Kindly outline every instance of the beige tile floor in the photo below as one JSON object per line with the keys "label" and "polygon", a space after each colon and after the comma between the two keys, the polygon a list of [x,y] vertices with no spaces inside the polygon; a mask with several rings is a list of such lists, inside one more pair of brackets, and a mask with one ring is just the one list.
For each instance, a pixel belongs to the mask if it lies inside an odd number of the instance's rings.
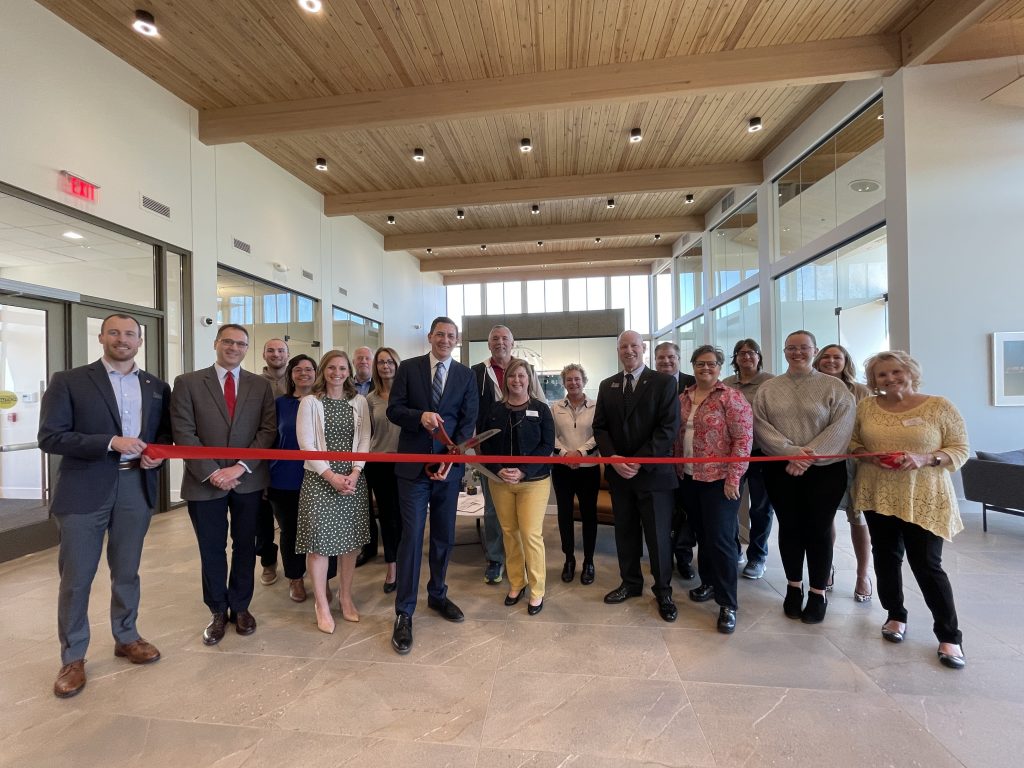
{"label": "beige tile floor", "polygon": [[543,614],[528,618],[524,603],[510,610],[502,605],[503,587],[483,584],[481,554],[470,521],[460,522],[459,545],[449,571],[450,594],[468,616],[462,625],[447,624],[422,607],[415,620],[415,646],[402,658],[389,648],[394,603],[381,591],[382,561],[357,570],[357,601],[364,619],[357,625],[340,621],[333,637],[317,632],[311,605],[288,601],[286,581],[258,589],[252,607],[260,628],[248,639],[230,632],[218,647],[206,648],[199,637],[208,617],[201,602],[196,547],[186,514],[175,511],[155,518],[144,557],[141,631],[164,652],[159,664],[138,668],[113,657],[105,607],[110,595],[101,572],[94,591],[87,689],[71,700],[56,700],[50,689],[59,664],[55,627],[56,564],[52,549],[0,566],[0,766],[388,766],[586,767],[670,766],[1020,766],[1024,736],[1024,520],[995,514],[987,534],[981,533],[980,514],[966,510],[967,529],[946,553],[964,630],[968,669],[958,673],[938,666],[929,618],[913,582],[908,584],[909,634],[902,646],[882,642],[878,632],[885,615],[877,602],[859,605],[852,600],[854,565],[844,521],[839,523],[836,588],[825,624],[813,628],[783,617],[780,594],[785,584],[774,550],[764,581],[741,581],[738,632],[729,638],[714,632],[714,605],[689,603],[678,579],[679,620],[671,626],[659,620],[651,597],[607,607],[600,598],[618,583],[611,529],[601,527],[595,585],[562,584],[555,520],[547,519],[549,589]]}

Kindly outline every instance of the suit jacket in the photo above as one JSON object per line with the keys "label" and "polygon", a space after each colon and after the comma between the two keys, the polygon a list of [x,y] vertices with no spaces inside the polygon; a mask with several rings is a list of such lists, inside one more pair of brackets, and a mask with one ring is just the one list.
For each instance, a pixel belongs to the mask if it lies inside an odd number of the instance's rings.
{"label": "suit jacket", "polygon": [[[672,455],[673,445],[679,430],[680,413],[676,382],[673,377],[646,367],[635,384],[632,408],[627,411],[623,396],[624,375],[621,371],[601,382],[594,417],[594,434],[601,456],[655,457]],[[627,482],[608,464],[605,474],[610,486],[626,483],[634,483],[635,487],[647,490],[669,490],[677,487],[678,481],[672,464],[658,465],[642,465],[637,476]]]}
{"label": "suit jacket", "polygon": [[680,371],[678,375],[678,383],[677,394],[681,394],[689,386],[696,384],[696,380],[694,376],[685,373]]}
{"label": "suit jacket", "polygon": [[[272,448],[277,436],[276,410],[270,383],[260,375],[241,370],[237,384],[236,405],[233,420],[229,420],[226,404],[215,368],[211,367],[180,375],[175,379],[171,400],[171,424],[175,444],[185,446]],[[236,464],[235,459],[186,459],[181,489],[181,496],[188,501],[204,501],[223,497],[229,493],[204,481],[218,469]],[[250,471],[242,474],[235,492],[246,493],[264,489],[269,485],[268,462],[259,460],[245,460]]]}
{"label": "suit jacket", "polygon": [[[42,399],[38,443],[43,452],[63,456],[50,509],[56,515],[93,512],[105,500],[116,483],[120,453],[107,450],[111,439],[122,434],[122,424],[112,385],[102,359],[91,364],[54,374]],[[169,414],[170,388],[166,383],[141,369],[138,374],[142,401],[139,438],[148,443],[170,443],[171,434]],[[153,508],[158,500],[158,469],[144,470],[147,503]]]}
{"label": "suit jacket", "polygon": [[[420,420],[423,413],[431,411],[432,377],[429,354],[402,361],[393,384],[388,403],[387,418],[401,428],[398,444],[398,453],[446,453],[446,447],[436,440],[422,427]],[[445,431],[455,443],[463,442],[473,435],[476,427],[479,401],[475,378],[471,369],[452,359],[438,411],[444,422]],[[395,473],[399,477],[414,479],[423,476],[424,466],[413,463],[396,463]],[[454,464],[448,474],[447,481],[460,481],[464,470],[464,464]]]}
{"label": "suit jacket", "polygon": [[476,389],[480,403],[478,414],[478,432],[484,429],[480,423],[485,418],[489,411],[490,405],[500,399],[500,389],[496,392],[497,388],[494,381],[488,373],[489,359],[476,364],[471,367],[476,379]]}

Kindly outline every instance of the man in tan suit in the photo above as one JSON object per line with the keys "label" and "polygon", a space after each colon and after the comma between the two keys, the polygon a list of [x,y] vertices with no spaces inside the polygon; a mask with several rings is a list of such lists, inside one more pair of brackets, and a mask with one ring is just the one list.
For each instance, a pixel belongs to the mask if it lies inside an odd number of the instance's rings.
{"label": "man in tan suit", "polygon": [[[262,494],[269,483],[269,470],[265,461],[218,459],[187,459],[181,488],[198,541],[202,567],[203,598],[213,617],[203,633],[204,644],[215,645],[223,638],[227,622],[234,622],[239,635],[251,635],[257,624],[249,609],[254,583],[256,526]],[[248,332],[241,325],[227,324],[219,328],[214,346],[217,361],[215,366],[176,377],[171,399],[171,426],[176,445],[270,449],[276,440],[276,414],[271,386],[264,377],[240,369],[248,347]],[[225,553],[229,524],[232,542],[230,573]]]}

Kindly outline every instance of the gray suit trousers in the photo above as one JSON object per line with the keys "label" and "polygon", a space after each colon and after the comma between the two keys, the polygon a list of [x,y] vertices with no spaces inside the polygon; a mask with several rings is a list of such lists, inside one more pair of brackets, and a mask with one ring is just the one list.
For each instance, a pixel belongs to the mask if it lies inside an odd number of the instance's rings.
{"label": "gray suit trousers", "polygon": [[146,501],[143,470],[133,469],[118,472],[115,486],[104,501],[94,511],[55,516],[60,535],[58,566],[60,577],[58,605],[58,632],[61,648],[62,664],[85,658],[90,639],[88,607],[91,588],[102,552],[104,537],[108,536],[107,555],[111,581],[110,619],[113,637],[117,642],[128,644],[140,638],[136,626],[140,596],[140,582],[138,574],[143,544],[153,512]]}

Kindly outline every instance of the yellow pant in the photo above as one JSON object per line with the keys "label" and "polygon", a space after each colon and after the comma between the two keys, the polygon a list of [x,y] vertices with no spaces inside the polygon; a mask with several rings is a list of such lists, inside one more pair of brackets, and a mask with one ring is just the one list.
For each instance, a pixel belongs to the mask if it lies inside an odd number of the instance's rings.
{"label": "yellow pant", "polygon": [[539,480],[512,484],[492,482],[489,489],[502,530],[510,592],[522,590],[529,582],[531,599],[543,598],[545,592],[546,578],[546,563],[543,536],[543,524],[550,492],[550,477]]}

